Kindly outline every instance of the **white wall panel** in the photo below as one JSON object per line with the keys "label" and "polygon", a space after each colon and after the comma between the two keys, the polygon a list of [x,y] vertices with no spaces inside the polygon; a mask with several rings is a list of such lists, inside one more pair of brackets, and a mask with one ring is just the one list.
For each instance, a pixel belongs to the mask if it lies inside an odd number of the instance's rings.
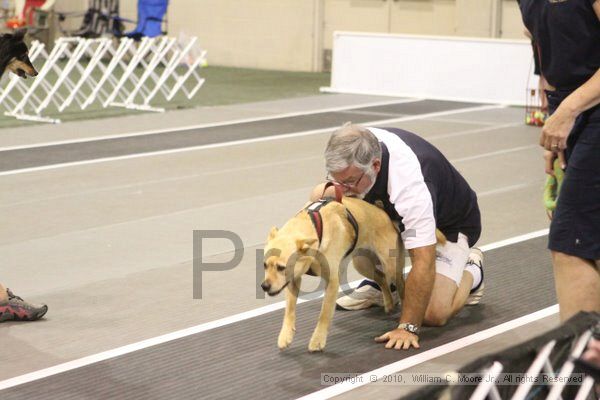
{"label": "white wall panel", "polygon": [[376,94],[427,98],[524,105],[526,98],[526,87],[529,79],[530,86],[536,87],[538,81],[530,77],[532,54],[529,42],[525,40],[511,40],[445,37],[335,32],[334,41],[331,88],[326,91]]}

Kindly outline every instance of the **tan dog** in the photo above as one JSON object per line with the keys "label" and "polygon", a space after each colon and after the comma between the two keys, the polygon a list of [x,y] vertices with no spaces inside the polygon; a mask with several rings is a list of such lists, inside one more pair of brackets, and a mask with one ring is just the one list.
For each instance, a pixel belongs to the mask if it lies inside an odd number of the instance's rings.
{"label": "tan dog", "polygon": [[[352,257],[353,264],[357,271],[366,277],[375,281],[382,289],[385,312],[391,312],[394,307],[390,286],[393,281],[402,299],[404,288],[402,271],[404,266],[404,249],[397,231],[384,211],[364,201],[354,198],[344,197],[341,203],[334,201],[323,206],[320,210],[322,221],[322,237],[320,243],[315,226],[305,208],[278,230],[272,227],[264,252],[265,279],[261,286],[269,295],[274,296],[287,287],[285,316],[278,340],[278,347],[283,350],[291,344],[295,330],[295,311],[302,275],[310,272],[324,279],[326,287],[319,319],[308,347],[310,351],[320,351],[324,349],[331,321],[335,308],[341,278],[345,275],[343,260],[347,257]],[[353,215],[359,228],[357,239],[355,229],[348,218],[347,209]],[[383,272],[375,267],[374,257],[368,257],[368,253],[377,257],[383,266]],[[356,244],[350,254],[345,255],[352,247],[356,237]],[[394,248],[398,250],[390,254]]]}

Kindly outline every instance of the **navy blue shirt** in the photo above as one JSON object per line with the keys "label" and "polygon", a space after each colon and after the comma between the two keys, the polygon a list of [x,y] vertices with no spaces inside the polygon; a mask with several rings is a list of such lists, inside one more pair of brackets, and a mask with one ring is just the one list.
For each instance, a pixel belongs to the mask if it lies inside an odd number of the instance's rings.
{"label": "navy blue shirt", "polygon": [[478,241],[481,231],[481,219],[476,194],[461,175],[437,148],[419,136],[404,130],[393,128],[368,128],[379,140],[382,146],[382,158],[381,168],[374,185],[363,200],[383,207],[392,220],[400,222],[403,230],[403,238],[407,249],[434,244],[436,226],[450,241],[457,242],[459,233],[466,234],[470,248]]}
{"label": "navy blue shirt", "polygon": [[525,25],[532,35],[538,47],[538,51],[541,61],[541,72],[550,84],[561,91],[572,91],[587,81],[600,67],[600,21],[592,6],[595,0],[520,0],[519,4]]}

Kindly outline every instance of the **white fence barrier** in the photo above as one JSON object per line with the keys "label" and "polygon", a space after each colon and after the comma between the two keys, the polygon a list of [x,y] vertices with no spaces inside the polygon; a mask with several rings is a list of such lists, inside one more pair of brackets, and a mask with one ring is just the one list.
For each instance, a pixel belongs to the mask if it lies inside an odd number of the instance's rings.
{"label": "white fence barrier", "polygon": [[198,71],[206,64],[206,51],[198,50],[196,36],[183,41],[173,38],[161,37],[156,38],[143,38],[138,44],[128,37],[117,41],[106,38],[93,39],[75,38],[59,38],[48,55],[42,42],[34,41],[30,47],[29,56],[39,73],[36,78],[25,80],[13,74],[6,74],[1,83],[0,102],[6,108],[5,115],[24,120],[59,123],[59,119],[45,115],[51,105],[58,114],[73,105],[85,110],[95,102],[105,108],[110,106],[149,111],[164,112],[163,108],[150,105],[160,91],[167,101],[171,101],[177,93],[182,92],[190,100],[205,82]]}
{"label": "white fence barrier", "polygon": [[526,104],[526,87],[528,83],[533,87],[537,87],[537,78],[532,77],[532,48],[527,40],[507,40],[361,33],[350,32],[334,32],[331,86],[322,90],[331,92],[354,93],[451,100],[522,105]]}
{"label": "white fence barrier", "polygon": [[[539,351],[537,356],[521,380],[522,381],[510,400],[525,400],[532,397],[539,398],[539,396],[530,396],[535,383],[539,385],[542,380],[537,379],[541,373],[546,374],[548,382],[543,384],[546,384],[549,391],[546,400],[557,400],[562,399],[561,394],[568,382],[575,368],[574,359],[579,358],[585,349],[587,344],[592,336],[592,331],[588,330],[581,335],[575,344],[568,358],[557,373],[550,362],[550,355],[556,343],[555,339],[548,343]],[[470,398],[470,400],[484,400],[488,398],[495,400],[502,400],[496,386],[498,382],[497,375],[501,372],[503,368],[502,364],[496,361],[484,374],[488,377],[484,382],[480,383]],[[594,380],[591,376],[586,376],[581,383],[575,397],[576,400],[586,400],[594,388]]]}

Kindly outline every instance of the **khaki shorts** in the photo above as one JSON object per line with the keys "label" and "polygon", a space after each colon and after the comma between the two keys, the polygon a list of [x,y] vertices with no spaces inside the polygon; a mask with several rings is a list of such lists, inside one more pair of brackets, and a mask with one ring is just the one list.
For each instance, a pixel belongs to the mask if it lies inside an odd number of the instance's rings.
{"label": "khaki shorts", "polygon": [[461,233],[459,233],[457,242],[447,241],[445,245],[436,244],[436,272],[445,276],[453,280],[458,286],[461,281],[465,267],[469,258],[470,250],[467,236]]}

